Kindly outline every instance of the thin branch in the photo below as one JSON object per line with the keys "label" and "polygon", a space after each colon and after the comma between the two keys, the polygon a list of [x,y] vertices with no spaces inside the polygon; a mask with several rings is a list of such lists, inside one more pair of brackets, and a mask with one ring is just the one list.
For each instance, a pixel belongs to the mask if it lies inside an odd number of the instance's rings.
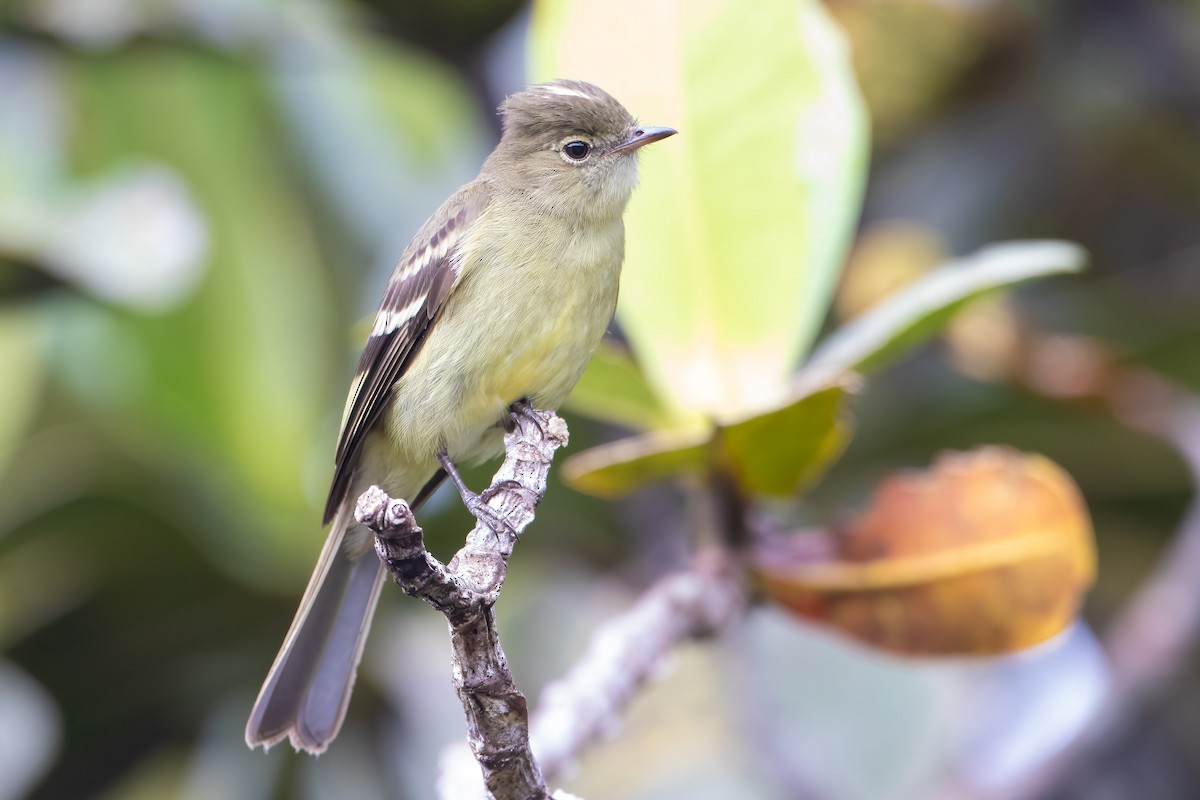
{"label": "thin branch", "polygon": [[567,443],[566,423],[551,413],[529,409],[513,416],[514,430],[505,437],[506,457],[484,497],[494,519],[482,514],[462,549],[444,566],[425,547],[423,534],[405,500],[391,498],[376,486],[363,493],[356,506],[356,519],[376,533],[376,550],[395,582],[409,595],[420,598],[444,614],[450,624],[454,684],[466,714],[469,744],[490,795],[497,800],[538,800],[551,797],[530,748],[527,701],[512,677],[496,631],[494,610],[506,573],[507,562],[519,535],[534,518],[535,509],[546,491],[546,479],[554,452]]}
{"label": "thin branch", "polygon": [[653,676],[659,675],[671,652],[684,641],[719,634],[744,615],[748,603],[736,569],[725,551],[713,551],[697,561],[693,569],[666,577],[642,594],[631,609],[605,623],[595,632],[584,655],[566,675],[546,686],[532,721],[533,750],[547,775],[560,775],[575,763],[587,745],[615,729],[635,693]]}
{"label": "thin branch", "polygon": [[[735,562],[727,551],[715,549],[700,556],[691,569],[665,577],[643,593],[632,608],[603,624],[593,635],[587,650],[565,676],[546,686],[531,723],[533,750],[546,775],[560,777],[571,769],[589,745],[615,730],[627,706],[649,679],[661,675],[673,651],[685,641],[719,635],[744,616],[749,604]],[[462,800],[482,798],[482,788],[462,767],[471,758],[465,748],[453,744],[441,753],[439,795]],[[553,795],[553,800],[570,800],[570,796],[560,790]]]}

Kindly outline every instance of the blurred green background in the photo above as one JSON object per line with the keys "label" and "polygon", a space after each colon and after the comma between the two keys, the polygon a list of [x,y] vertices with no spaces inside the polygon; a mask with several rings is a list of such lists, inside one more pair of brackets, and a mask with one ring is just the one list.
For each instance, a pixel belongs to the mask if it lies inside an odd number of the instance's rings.
{"label": "blurred green background", "polygon": [[[408,237],[454,187],[471,178],[498,135],[494,105],[525,84],[525,4],[501,1],[17,0],[0,17],[0,798],[429,798],[439,751],[462,732],[442,621],[428,609],[386,590],[347,723],[335,746],[317,761],[280,748],[265,756],[243,746],[244,718],[285,631],[322,539],[318,526],[338,420],[365,320]],[[873,124],[872,163],[860,233],[866,243],[898,219],[952,254],[1011,237],[1057,237],[1081,242],[1094,257],[1088,274],[1023,287],[1014,302],[1045,331],[1094,335],[1123,357],[1200,390],[1200,7],[1183,1],[833,0],[826,5],[846,30]],[[588,798],[789,798],[894,798],[934,796],[947,783],[987,792],[1040,763],[1085,723],[1107,680],[1093,640],[1083,627],[1052,653],[985,663],[918,663],[881,657],[764,611],[720,649],[690,647],[568,784]],[[1192,496],[1187,469],[1171,448],[1124,428],[1100,412],[965,376],[936,343],[875,378],[857,406],[858,432],[846,457],[808,499],[808,518],[832,518],[861,503],[881,476],[900,466],[927,464],[938,450],[998,442],[1047,454],[1076,476],[1093,511],[1100,548],[1100,581],[1089,602],[1087,621],[1101,630],[1155,564]],[[554,485],[514,559],[500,612],[506,650],[529,697],[573,660],[597,621],[626,606],[652,578],[686,561],[686,519],[675,491],[656,488],[614,505]],[[1185,675],[1162,687],[1099,758],[1056,787],[1053,797],[1200,797],[1200,680],[1186,664]],[[442,497],[422,518],[434,549],[448,556],[469,524],[453,497]],[[573,452],[616,437],[613,429],[570,415]]]}

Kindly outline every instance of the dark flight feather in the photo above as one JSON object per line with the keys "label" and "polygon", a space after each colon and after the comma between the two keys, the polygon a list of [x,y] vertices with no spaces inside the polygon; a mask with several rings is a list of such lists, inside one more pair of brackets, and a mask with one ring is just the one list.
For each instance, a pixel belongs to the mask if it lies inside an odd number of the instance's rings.
{"label": "dark flight feather", "polygon": [[487,207],[489,199],[485,185],[474,182],[451,197],[414,237],[404,252],[383,297],[373,328],[363,351],[347,404],[347,409],[335,455],[335,472],[324,514],[325,525],[332,520],[349,487],[363,439],[387,406],[393,389],[421,348],[459,277],[463,267],[462,247],[469,227]]}

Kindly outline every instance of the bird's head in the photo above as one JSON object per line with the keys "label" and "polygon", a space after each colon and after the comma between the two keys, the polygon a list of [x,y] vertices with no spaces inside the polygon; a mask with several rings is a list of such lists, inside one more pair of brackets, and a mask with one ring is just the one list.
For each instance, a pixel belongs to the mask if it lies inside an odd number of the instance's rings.
{"label": "bird's head", "polygon": [[598,215],[620,215],[637,182],[637,151],[645,145],[675,134],[674,129],[640,125],[616,99],[593,84],[572,80],[554,80],[510,96],[499,106],[503,121],[503,138],[490,162],[490,170],[536,198],[541,206],[547,204],[576,214],[582,208]]}

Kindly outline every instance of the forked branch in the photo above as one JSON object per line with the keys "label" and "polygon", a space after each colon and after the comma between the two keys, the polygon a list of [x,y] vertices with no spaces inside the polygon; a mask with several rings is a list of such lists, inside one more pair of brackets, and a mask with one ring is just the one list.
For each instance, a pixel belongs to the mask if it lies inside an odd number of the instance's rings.
{"label": "forked branch", "polygon": [[376,550],[395,582],[409,595],[420,598],[444,614],[450,625],[453,659],[453,681],[467,718],[468,743],[481,769],[488,792],[497,800],[534,800],[550,796],[530,748],[527,701],[512,677],[496,631],[494,607],[506,574],[507,562],[519,535],[533,519],[536,506],[544,496],[548,471],[554,452],[567,443],[566,423],[550,412],[525,409],[514,415],[514,430],[505,437],[506,457],[484,497],[491,514],[481,514],[462,548],[448,564],[443,564],[426,549],[423,534],[405,500],[391,498],[376,486],[363,493],[356,506],[356,519],[376,533]]}

